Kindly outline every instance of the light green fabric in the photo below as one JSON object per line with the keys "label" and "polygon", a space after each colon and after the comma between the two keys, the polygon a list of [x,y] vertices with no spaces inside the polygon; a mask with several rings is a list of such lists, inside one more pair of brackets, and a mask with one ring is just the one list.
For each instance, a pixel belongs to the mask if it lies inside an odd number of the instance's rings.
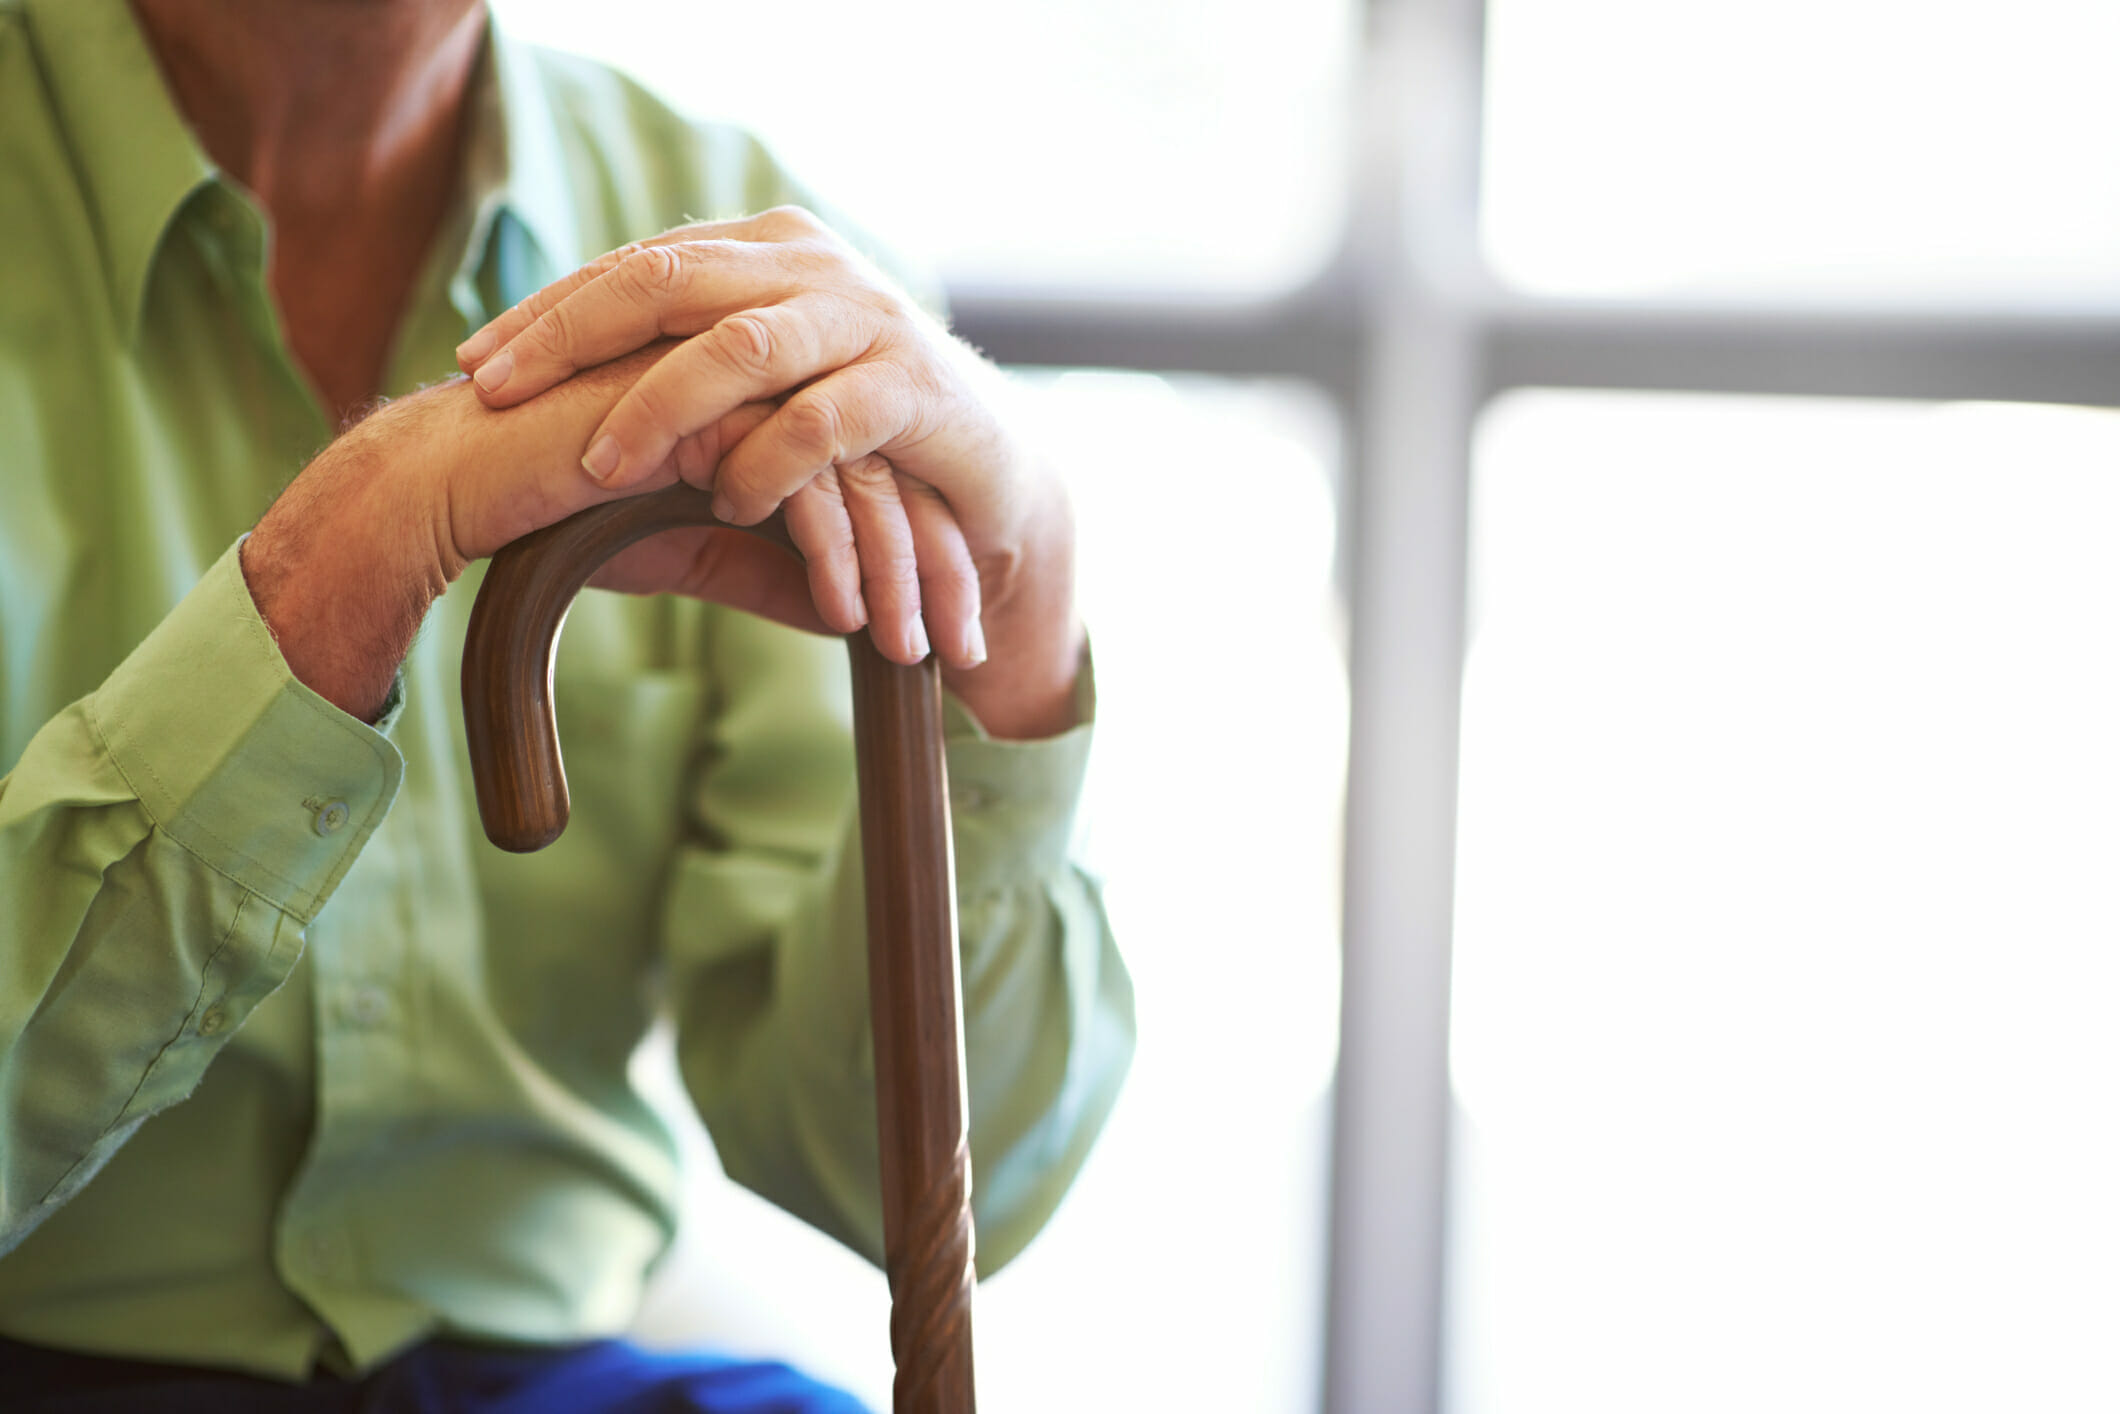
{"label": "light green fabric", "polygon": [[[675,1146],[627,1076],[654,1016],[674,1014],[686,1079],[732,1175],[875,1258],[881,1243],[842,648],[697,603],[586,594],[570,618],[556,677],[574,788],[573,828],[546,854],[511,858],[483,843],[464,766],[456,666],[476,571],[430,617],[379,729],[348,719],[292,679],[247,594],[233,545],[331,431],[282,340],[262,276],[269,234],[255,205],[190,140],[120,0],[0,0],[0,766],[0,1272],[0,1334],[64,1347],[298,1374],[317,1364],[359,1368],[430,1332],[548,1342],[621,1330],[673,1225]],[[1015,1253],[1050,1213],[1110,1107],[1132,1047],[1131,993],[1094,890],[1065,857],[1089,728],[1038,744],[992,742],[954,710],[950,739],[982,1266]],[[465,332],[591,254],[676,223],[800,198],[760,149],[738,131],[688,124],[604,69],[495,41],[481,76],[464,193],[401,336],[391,390],[448,375]]]}

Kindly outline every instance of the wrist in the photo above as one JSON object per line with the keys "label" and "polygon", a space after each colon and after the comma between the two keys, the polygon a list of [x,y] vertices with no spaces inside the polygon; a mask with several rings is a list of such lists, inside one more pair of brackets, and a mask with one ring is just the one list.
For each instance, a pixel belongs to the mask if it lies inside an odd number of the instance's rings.
{"label": "wrist", "polygon": [[366,722],[379,716],[418,627],[451,578],[417,491],[420,479],[383,452],[386,444],[402,450],[404,440],[388,444],[362,424],[325,449],[279,497],[243,544],[239,560],[252,597],[294,677],[342,710]]}
{"label": "wrist", "polygon": [[990,737],[1001,740],[1037,740],[1057,736],[1079,724],[1077,689],[1088,640],[1078,620],[1062,632],[1053,634],[1038,652],[999,653],[973,670],[944,669],[943,681]]}

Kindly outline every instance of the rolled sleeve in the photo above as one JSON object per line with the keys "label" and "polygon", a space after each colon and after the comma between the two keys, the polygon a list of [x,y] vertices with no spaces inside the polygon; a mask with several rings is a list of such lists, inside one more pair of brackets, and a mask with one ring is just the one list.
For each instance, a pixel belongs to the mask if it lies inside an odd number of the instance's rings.
{"label": "rolled sleeve", "polygon": [[968,898],[1050,878],[1068,869],[1077,808],[1089,761],[1095,705],[1093,671],[1086,662],[1076,688],[1075,716],[1077,725],[1053,737],[1023,741],[993,739],[955,697],[945,697],[944,733],[959,891]]}
{"label": "rolled sleeve", "polygon": [[105,682],[88,703],[90,718],[112,760],[159,829],[208,865],[304,923],[314,918],[390,808],[403,776],[403,758],[381,730],[353,719],[294,678],[250,594],[239,563],[240,541],[223,555],[163,622]]}
{"label": "rolled sleeve", "polygon": [[1074,702],[1077,725],[1049,739],[1005,742],[988,737],[960,704],[948,704],[945,724],[960,905],[960,937],[980,1270],[989,1274],[1023,1249],[1057,1206],[1111,1110],[1131,1059],[1135,1031],[1132,988],[1094,882],[1070,860],[1075,818],[1089,760],[1095,690],[1086,661]]}

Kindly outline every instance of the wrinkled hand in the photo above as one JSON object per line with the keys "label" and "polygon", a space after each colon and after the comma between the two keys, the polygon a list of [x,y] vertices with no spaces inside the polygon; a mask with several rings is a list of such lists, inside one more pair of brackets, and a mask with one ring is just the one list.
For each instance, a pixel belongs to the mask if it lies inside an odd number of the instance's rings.
{"label": "wrinkled hand", "polygon": [[[461,379],[386,404],[338,438],[309,464],[267,512],[243,546],[242,564],[254,599],[296,677],[351,715],[372,720],[429,605],[472,563],[528,533],[618,494],[581,476],[573,449],[610,410],[621,394],[670,350],[666,342],[605,365],[531,404],[500,414],[481,406]],[[639,592],[679,591],[822,632],[801,567],[782,550],[739,530],[652,538],[611,560],[598,581]],[[677,482],[681,466],[709,466],[774,409],[745,404],[689,438],[634,488],[641,492]]]}
{"label": "wrinkled hand", "polygon": [[[663,337],[685,340],[623,393],[582,444],[582,469],[607,492],[630,492],[674,466],[679,477],[714,490],[718,516],[751,525],[784,505],[790,534],[803,553],[817,613],[836,632],[868,628],[886,657],[914,663],[935,649],[955,687],[994,730],[1024,729],[1031,715],[1056,728],[1053,709],[1071,688],[1082,639],[1072,603],[1073,527],[1064,487],[1003,416],[1005,381],[809,213],[785,207],[745,220],[686,227],[606,255],[506,312],[464,343],[458,357],[489,409],[515,408],[589,369]],[[711,463],[682,449],[748,404],[778,403]]]}

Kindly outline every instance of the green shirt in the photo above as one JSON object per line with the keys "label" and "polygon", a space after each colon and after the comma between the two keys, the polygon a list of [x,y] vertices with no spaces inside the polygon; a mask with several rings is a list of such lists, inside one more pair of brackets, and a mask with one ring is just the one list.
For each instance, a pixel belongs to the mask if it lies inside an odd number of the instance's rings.
{"label": "green shirt", "polygon": [[[0,1253],[0,1333],[47,1345],[300,1375],[316,1364],[361,1368],[430,1333],[543,1343],[620,1331],[673,1227],[678,1181],[673,1141],[628,1074],[658,1016],[673,1019],[683,1076],[730,1175],[871,1256],[882,1244],[843,648],[696,602],[584,594],[563,638],[555,682],[575,797],[572,829],[543,855],[508,857],[482,840],[465,765],[456,667],[476,572],[434,609],[378,728],[345,717],[292,678],[249,597],[232,546],[332,429],[285,346],[263,275],[269,232],[254,202],[210,164],[182,122],[127,8],[117,0],[0,0],[0,766]],[[1019,1251],[1056,1204],[1113,1101],[1132,1047],[1131,992],[1093,888],[1066,858],[1088,727],[1039,744],[991,741],[954,708],[949,739],[982,1268]],[[399,392],[453,372],[452,346],[493,314],[595,253],[681,221],[750,211],[802,196],[744,134],[685,122],[611,72],[494,37],[477,86],[464,188],[400,334],[387,386]]]}

